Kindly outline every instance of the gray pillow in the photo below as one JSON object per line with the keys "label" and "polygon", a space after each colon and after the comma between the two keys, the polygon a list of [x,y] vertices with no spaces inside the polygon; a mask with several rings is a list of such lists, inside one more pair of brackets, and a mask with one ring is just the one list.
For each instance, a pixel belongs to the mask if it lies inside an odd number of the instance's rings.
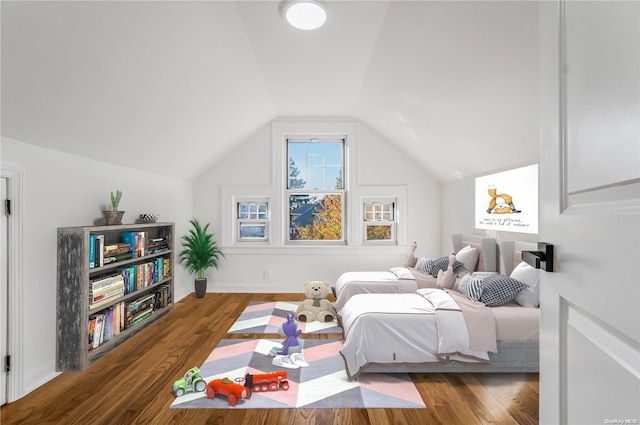
{"label": "gray pillow", "polygon": [[[445,271],[447,270],[449,263],[449,257],[442,257],[431,262],[431,267],[430,271],[426,271],[425,273],[430,274],[434,277],[438,278],[437,277],[440,270]],[[454,260],[452,267],[454,272],[458,271],[460,267],[465,266],[461,261]]]}
{"label": "gray pillow", "polygon": [[481,297],[483,290],[483,279],[478,277],[474,277],[470,274],[466,274],[461,280],[459,286],[459,291],[467,296],[470,300],[475,301],[479,301]]}

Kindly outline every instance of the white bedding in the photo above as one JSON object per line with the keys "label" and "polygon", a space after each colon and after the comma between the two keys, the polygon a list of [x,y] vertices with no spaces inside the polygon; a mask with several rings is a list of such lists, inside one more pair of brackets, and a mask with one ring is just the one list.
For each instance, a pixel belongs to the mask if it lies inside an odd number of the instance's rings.
{"label": "white bedding", "polygon": [[418,288],[417,283],[413,275],[410,270],[404,267],[393,268],[388,271],[375,271],[347,272],[342,274],[335,283],[336,302],[334,305],[335,309],[339,312],[347,301],[354,295],[364,293],[377,293],[381,294],[402,293],[414,293]]}
{"label": "white bedding", "polygon": [[[436,289],[426,289],[412,294],[359,294],[351,297],[340,312],[340,322],[343,327],[345,340],[341,353],[344,359],[346,371],[350,379],[356,378],[360,372],[370,364],[385,365],[437,363],[445,363],[453,361],[468,363],[487,363],[489,359],[487,349],[495,349],[495,332],[491,343],[482,342],[482,347],[474,346],[472,350],[467,326],[460,307],[447,292]],[[495,322],[491,324],[482,324],[481,327],[495,329]]]}

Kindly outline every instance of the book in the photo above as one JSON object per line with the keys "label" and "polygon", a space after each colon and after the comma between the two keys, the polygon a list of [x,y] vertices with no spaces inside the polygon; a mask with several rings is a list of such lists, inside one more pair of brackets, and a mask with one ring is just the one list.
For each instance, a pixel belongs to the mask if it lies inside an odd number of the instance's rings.
{"label": "book", "polygon": [[146,247],[148,236],[147,232],[140,232],[129,231],[121,233],[121,240],[125,243],[129,243],[132,247],[132,258],[142,257],[146,255],[147,249]]}
{"label": "book", "polygon": [[107,253],[113,253],[117,254],[129,252],[133,249],[132,248],[131,244],[122,242],[122,243],[109,244],[104,246],[104,252]]}
{"label": "book", "polygon": [[93,344],[93,348],[98,348],[100,345],[102,341],[103,337],[103,332],[104,314],[100,313],[95,315],[96,319],[96,320],[94,332]]}
{"label": "book", "polygon": [[95,235],[91,234],[89,236],[89,268],[95,268],[96,265],[95,260]]}
{"label": "book", "polygon": [[112,298],[119,297],[124,295],[124,285],[118,286],[108,290],[108,291],[97,293],[90,293],[90,307],[95,308],[97,304],[103,301],[106,301]]}
{"label": "book", "polygon": [[120,281],[118,280],[123,280],[123,276],[121,272],[112,273],[100,276],[90,280],[89,289],[92,290],[111,285],[111,284]]}
{"label": "book", "polygon": [[103,250],[104,242],[104,235],[95,235],[95,243],[96,267],[100,267],[104,265],[104,254]]}
{"label": "book", "polygon": [[106,342],[110,341],[113,337],[113,316],[114,308],[109,308],[111,309],[106,310],[104,318],[103,331],[103,341]]}
{"label": "book", "polygon": [[89,317],[89,321],[88,342],[88,350],[91,350],[93,347],[94,334],[95,332],[96,319],[95,315],[93,315]]}

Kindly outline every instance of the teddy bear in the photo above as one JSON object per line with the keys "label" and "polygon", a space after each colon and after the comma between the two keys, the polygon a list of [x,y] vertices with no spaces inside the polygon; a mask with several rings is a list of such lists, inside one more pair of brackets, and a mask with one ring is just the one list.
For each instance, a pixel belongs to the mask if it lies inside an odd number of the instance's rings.
{"label": "teddy bear", "polygon": [[307,281],[305,284],[305,294],[307,299],[300,303],[296,311],[296,319],[301,322],[310,322],[316,320],[320,322],[331,322],[336,318],[337,314],[335,309],[330,301],[326,299],[329,293],[330,289],[328,282],[318,281]]}

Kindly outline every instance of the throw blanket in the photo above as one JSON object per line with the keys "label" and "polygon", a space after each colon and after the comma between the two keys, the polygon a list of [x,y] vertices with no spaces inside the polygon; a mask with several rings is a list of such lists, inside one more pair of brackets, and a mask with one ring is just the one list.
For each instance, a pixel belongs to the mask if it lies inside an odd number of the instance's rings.
{"label": "throw blanket", "polygon": [[438,358],[443,361],[470,359],[475,359],[488,362],[488,351],[497,352],[496,329],[495,319],[490,310],[478,308],[474,305],[468,305],[463,297],[454,298],[452,294],[438,289],[427,288],[418,290],[417,294],[425,298],[434,307],[438,333]]}

